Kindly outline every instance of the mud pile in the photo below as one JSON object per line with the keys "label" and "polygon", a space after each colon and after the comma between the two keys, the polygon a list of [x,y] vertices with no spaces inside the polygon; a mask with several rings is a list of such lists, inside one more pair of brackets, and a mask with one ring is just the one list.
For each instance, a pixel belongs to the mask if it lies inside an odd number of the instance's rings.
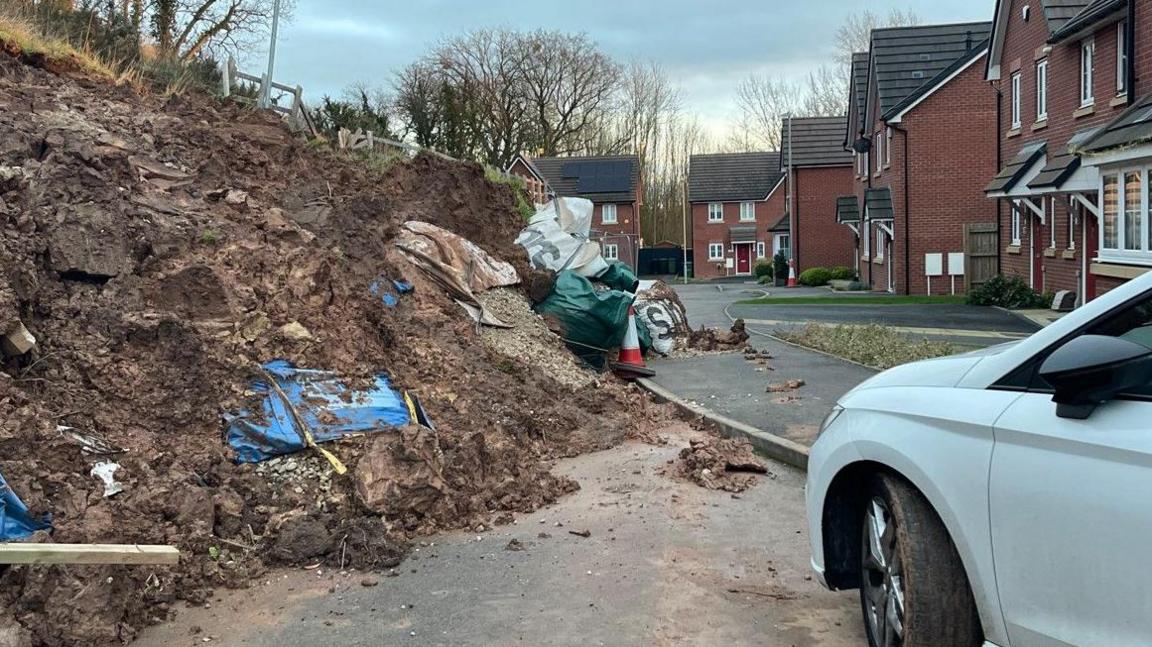
{"label": "mud pile", "polygon": [[739,350],[745,346],[749,338],[743,319],[736,319],[728,332],[723,332],[716,329],[702,327],[689,333],[687,341],[687,348],[691,350],[709,352]]}
{"label": "mud pile", "polygon": [[682,449],[674,466],[674,471],[682,477],[692,481],[705,488],[736,493],[741,492],[754,485],[757,480],[757,474],[769,474],[767,466],[757,457],[750,443],[746,440],[713,436],[700,440],[692,440],[687,448]]}
{"label": "mud pile", "polygon": [[[0,572],[0,637],[35,645],[103,645],[132,639],[141,625],[164,620],[177,600],[204,601],[215,586],[242,586],[273,563],[367,567],[395,565],[413,534],[444,528],[470,527],[548,503],[577,485],[548,473],[544,459],[611,446],[649,422],[629,417],[642,397],[608,378],[575,390],[530,361],[485,344],[462,309],[400,258],[390,243],[402,222],[420,219],[456,232],[528,275],[524,253],[512,243],[521,224],[511,191],[486,181],[481,167],[422,156],[381,172],[295,139],[271,116],[194,95],[165,99],[46,73],[0,54],[0,324],[22,323],[39,342],[35,351],[18,357],[0,355],[0,472],[34,512],[52,514],[54,542],[176,544],[184,553],[179,567],[14,567]],[[222,436],[221,414],[242,407],[257,364],[278,358],[343,374],[350,382],[386,371],[395,385],[418,395],[437,429],[405,428],[326,445],[351,468],[347,476],[331,474],[322,460],[307,453],[261,465],[237,465]],[[391,308],[369,292],[373,280],[408,279],[416,288]],[[122,492],[106,499],[100,481],[89,473],[96,460],[117,461]],[[78,436],[121,450],[107,455],[88,454]]]}

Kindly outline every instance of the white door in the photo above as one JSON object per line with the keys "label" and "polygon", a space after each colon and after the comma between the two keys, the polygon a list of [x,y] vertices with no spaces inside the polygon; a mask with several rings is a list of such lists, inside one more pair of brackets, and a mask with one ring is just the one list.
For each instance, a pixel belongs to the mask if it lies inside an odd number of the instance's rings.
{"label": "white door", "polygon": [[[1145,389],[1101,405],[1085,420],[1058,417],[1047,387],[1030,369],[1022,376],[1005,378],[1028,388],[997,420],[989,487],[990,516],[997,585],[1012,646],[1152,645],[1152,397],[1152,375]],[[1152,302],[1145,300],[1093,326],[1087,333],[1119,336],[1152,347]],[[1028,369],[1039,365],[1040,357]]]}

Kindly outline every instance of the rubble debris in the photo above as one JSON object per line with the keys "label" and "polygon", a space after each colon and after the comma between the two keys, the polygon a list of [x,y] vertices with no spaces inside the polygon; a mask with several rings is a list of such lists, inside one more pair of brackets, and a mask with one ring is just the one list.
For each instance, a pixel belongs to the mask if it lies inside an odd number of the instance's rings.
{"label": "rubble debris", "polygon": [[580,530],[578,531],[572,530],[567,532],[570,534],[584,538],[588,538],[591,537],[591,531],[587,530]]}
{"label": "rubble debris", "polygon": [[115,474],[120,468],[120,464],[109,462],[97,462],[90,471],[90,475],[94,476],[100,479],[104,488],[103,497],[107,498],[124,491],[123,485],[115,480]]}
{"label": "rubble debris", "polygon": [[9,325],[8,329],[0,336],[0,349],[5,354],[11,357],[17,357],[26,354],[36,348],[37,340],[25,326],[21,321],[18,320],[14,323]]}
{"label": "rubble debris", "polygon": [[293,321],[282,326],[278,329],[278,333],[281,338],[291,341],[304,341],[311,340],[313,337],[310,331],[299,322]]}
{"label": "rubble debris", "polygon": [[769,471],[764,463],[757,458],[751,445],[747,440],[710,436],[701,440],[690,440],[689,447],[682,449],[674,466],[675,472],[682,477],[686,478],[708,489],[725,491],[735,493],[742,492],[755,484],[757,479],[753,474],[768,474]]}
{"label": "rubble debris", "polygon": [[701,351],[721,351],[736,350],[744,346],[749,338],[743,319],[736,319],[728,332],[720,332],[715,329],[705,328],[694,330],[689,334],[687,346],[691,349]]}
{"label": "rubble debris", "polygon": [[479,298],[489,312],[513,327],[508,329],[486,328],[480,333],[485,345],[510,362],[499,364],[502,370],[514,371],[525,365],[535,367],[559,382],[574,389],[586,388],[597,380],[597,374],[579,363],[575,356],[566,349],[561,339],[549,329],[542,317],[533,311],[527,298],[518,291],[510,288],[496,288],[483,293]]}
{"label": "rubble debris", "polygon": [[[284,129],[277,116],[191,93],[166,97],[72,81],[0,55],[0,166],[11,169],[0,182],[0,328],[18,319],[38,338],[33,360],[0,356],[0,472],[27,507],[12,505],[5,487],[6,525],[23,509],[33,521],[51,514],[50,540],[67,544],[105,541],[172,544],[184,555],[179,564],[151,571],[93,565],[71,570],[11,568],[0,574],[0,628],[15,620],[34,645],[106,645],[127,642],[182,601],[203,605],[217,586],[246,586],[273,564],[365,569],[394,568],[420,533],[475,526],[505,511],[528,513],[579,486],[549,472],[549,459],[617,445],[634,427],[635,396],[610,377],[576,390],[540,368],[566,350],[540,345],[541,361],[515,365],[492,349],[434,279],[412,268],[394,242],[408,220],[443,227],[528,277],[529,257],[513,241],[523,227],[511,189],[485,180],[483,168],[423,154],[380,171],[346,155],[317,152]],[[254,464],[241,463],[223,438],[220,411],[236,412],[251,404],[253,368],[275,359],[340,375],[350,389],[367,386],[384,370],[396,387],[418,394],[437,430],[408,425],[385,433],[343,436],[333,447],[352,472],[343,479],[311,452]],[[95,495],[91,456],[58,425],[97,435],[114,449],[126,490],[106,499]],[[375,281],[410,281],[412,293],[390,308],[369,287]],[[128,155],[175,167],[189,179],[142,178]],[[420,459],[431,435],[437,440],[439,475]],[[207,194],[223,187],[247,194],[241,206]],[[43,524],[21,526],[21,537],[50,531]],[[403,492],[398,502],[380,493]]]}
{"label": "rubble debris", "polygon": [[525,546],[519,539],[513,538],[505,545],[505,550],[518,552],[524,550]]}
{"label": "rubble debris", "polygon": [[805,386],[806,382],[802,379],[789,379],[782,383],[771,383],[766,387],[766,392],[771,393],[781,393],[793,391]]}

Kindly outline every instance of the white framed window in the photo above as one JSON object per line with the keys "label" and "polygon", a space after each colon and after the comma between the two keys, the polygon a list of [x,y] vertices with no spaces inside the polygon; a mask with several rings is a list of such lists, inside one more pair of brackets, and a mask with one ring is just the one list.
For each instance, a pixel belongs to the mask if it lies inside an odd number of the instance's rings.
{"label": "white framed window", "polygon": [[861,172],[860,173],[861,166],[861,161],[862,157],[860,153],[853,151],[854,165],[855,175],[860,178]]}
{"label": "white framed window", "polygon": [[708,223],[723,222],[723,203],[709,203],[708,208]]}
{"label": "white framed window", "polygon": [[1122,21],[1117,25],[1116,82],[1117,96],[1126,95],[1127,73],[1128,64],[1126,39],[1127,33],[1127,21]]}
{"label": "white framed window", "polygon": [[1021,74],[1019,72],[1012,74],[1011,81],[1011,129],[1018,129],[1022,126],[1021,119]]}
{"label": "white framed window", "polygon": [[724,259],[724,245],[721,243],[709,243],[708,250],[709,260],[713,261],[722,260]]}
{"label": "white framed window", "polygon": [[766,247],[764,241],[758,241],[756,244],[756,252],[757,258],[765,258],[766,251]]}
{"label": "white framed window", "polygon": [[1021,232],[1022,228],[1020,208],[1013,205],[1011,209],[1011,236],[1010,245],[1018,247],[1021,245]]}
{"label": "white framed window", "polygon": [[862,176],[866,177],[870,171],[871,151],[863,153]]}
{"label": "white framed window", "polygon": [[1048,60],[1040,60],[1036,65],[1036,121],[1038,122],[1046,120],[1048,116],[1047,108],[1048,66]]}
{"label": "white framed window", "polygon": [[1101,217],[1100,238],[1100,257],[1152,263],[1152,229],[1149,225],[1150,193],[1149,185],[1152,181],[1152,167],[1140,167],[1103,174],[1101,179],[1100,200]]}
{"label": "white framed window", "polygon": [[601,216],[602,224],[617,224],[617,205],[613,204],[603,204],[601,207]]}
{"label": "white framed window", "polygon": [[756,218],[755,213],[755,203],[751,202],[742,202],[740,205],[740,211],[739,220],[742,222],[754,222]]}
{"label": "white framed window", "polygon": [[1081,41],[1080,74],[1080,103],[1081,107],[1085,107],[1094,105],[1094,90],[1093,86],[1095,41],[1091,38]]}
{"label": "white framed window", "polygon": [[604,260],[609,261],[618,260],[618,244],[612,243],[606,243],[601,246],[603,247],[602,254]]}
{"label": "white framed window", "polygon": [[874,141],[877,147],[876,155],[875,168],[876,175],[881,173],[884,157],[884,140],[880,131],[877,131],[874,135]]}
{"label": "white framed window", "polygon": [[883,260],[885,256],[885,233],[882,227],[878,226],[876,228],[876,245],[875,260]]}
{"label": "white framed window", "polygon": [[774,255],[783,252],[787,257],[791,258],[790,247],[790,234],[776,234],[774,242],[775,249],[774,250]]}
{"label": "white framed window", "polygon": [[1056,212],[1057,200],[1054,196],[1047,200],[1048,212],[1048,226],[1050,237],[1049,244],[1049,248],[1054,250],[1057,246],[1056,221]]}
{"label": "white framed window", "polygon": [[885,150],[884,167],[886,168],[890,167],[891,163],[892,149],[892,139],[893,129],[890,127],[886,127],[885,132],[885,145],[884,152]]}
{"label": "white framed window", "polygon": [[861,238],[863,246],[863,258],[866,259],[870,258],[871,246],[871,221],[865,221],[863,230],[861,234]]}

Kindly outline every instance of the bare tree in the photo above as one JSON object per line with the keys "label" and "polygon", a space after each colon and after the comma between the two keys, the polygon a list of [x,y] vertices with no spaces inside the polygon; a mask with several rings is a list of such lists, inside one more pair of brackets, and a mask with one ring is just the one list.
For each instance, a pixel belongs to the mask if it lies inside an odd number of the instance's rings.
{"label": "bare tree", "polygon": [[603,121],[613,102],[620,79],[620,67],[597,48],[585,34],[568,34],[538,30],[527,34],[516,35],[521,54],[517,57],[520,86],[530,107],[538,150],[545,156],[575,153],[583,147],[585,133],[593,126]]}
{"label": "bare tree", "polygon": [[759,149],[768,150],[779,150],[781,122],[785,114],[794,113],[802,106],[801,87],[784,79],[763,75],[750,75],[738,86],[736,103],[739,110],[738,119],[724,147],[735,152]]}
{"label": "bare tree", "polygon": [[806,82],[800,109],[800,113],[806,116],[831,116],[840,115],[846,113],[845,99],[848,95],[848,77],[836,67],[825,64],[814,70],[809,72]]}
{"label": "bare tree", "polygon": [[[272,18],[274,0],[152,0],[146,12],[150,18],[152,33],[161,56],[187,62],[205,53],[218,53],[224,50],[244,49],[253,45],[267,34]],[[281,20],[288,20],[294,5],[293,0],[281,0]],[[134,20],[141,20],[138,14]]]}
{"label": "bare tree", "polygon": [[886,17],[882,17],[869,10],[851,14],[842,22],[835,35],[836,49],[836,61],[842,67],[850,67],[852,54],[869,50],[872,30],[881,27],[890,27],[909,26],[919,24],[919,17],[910,9],[904,10],[892,9]]}

